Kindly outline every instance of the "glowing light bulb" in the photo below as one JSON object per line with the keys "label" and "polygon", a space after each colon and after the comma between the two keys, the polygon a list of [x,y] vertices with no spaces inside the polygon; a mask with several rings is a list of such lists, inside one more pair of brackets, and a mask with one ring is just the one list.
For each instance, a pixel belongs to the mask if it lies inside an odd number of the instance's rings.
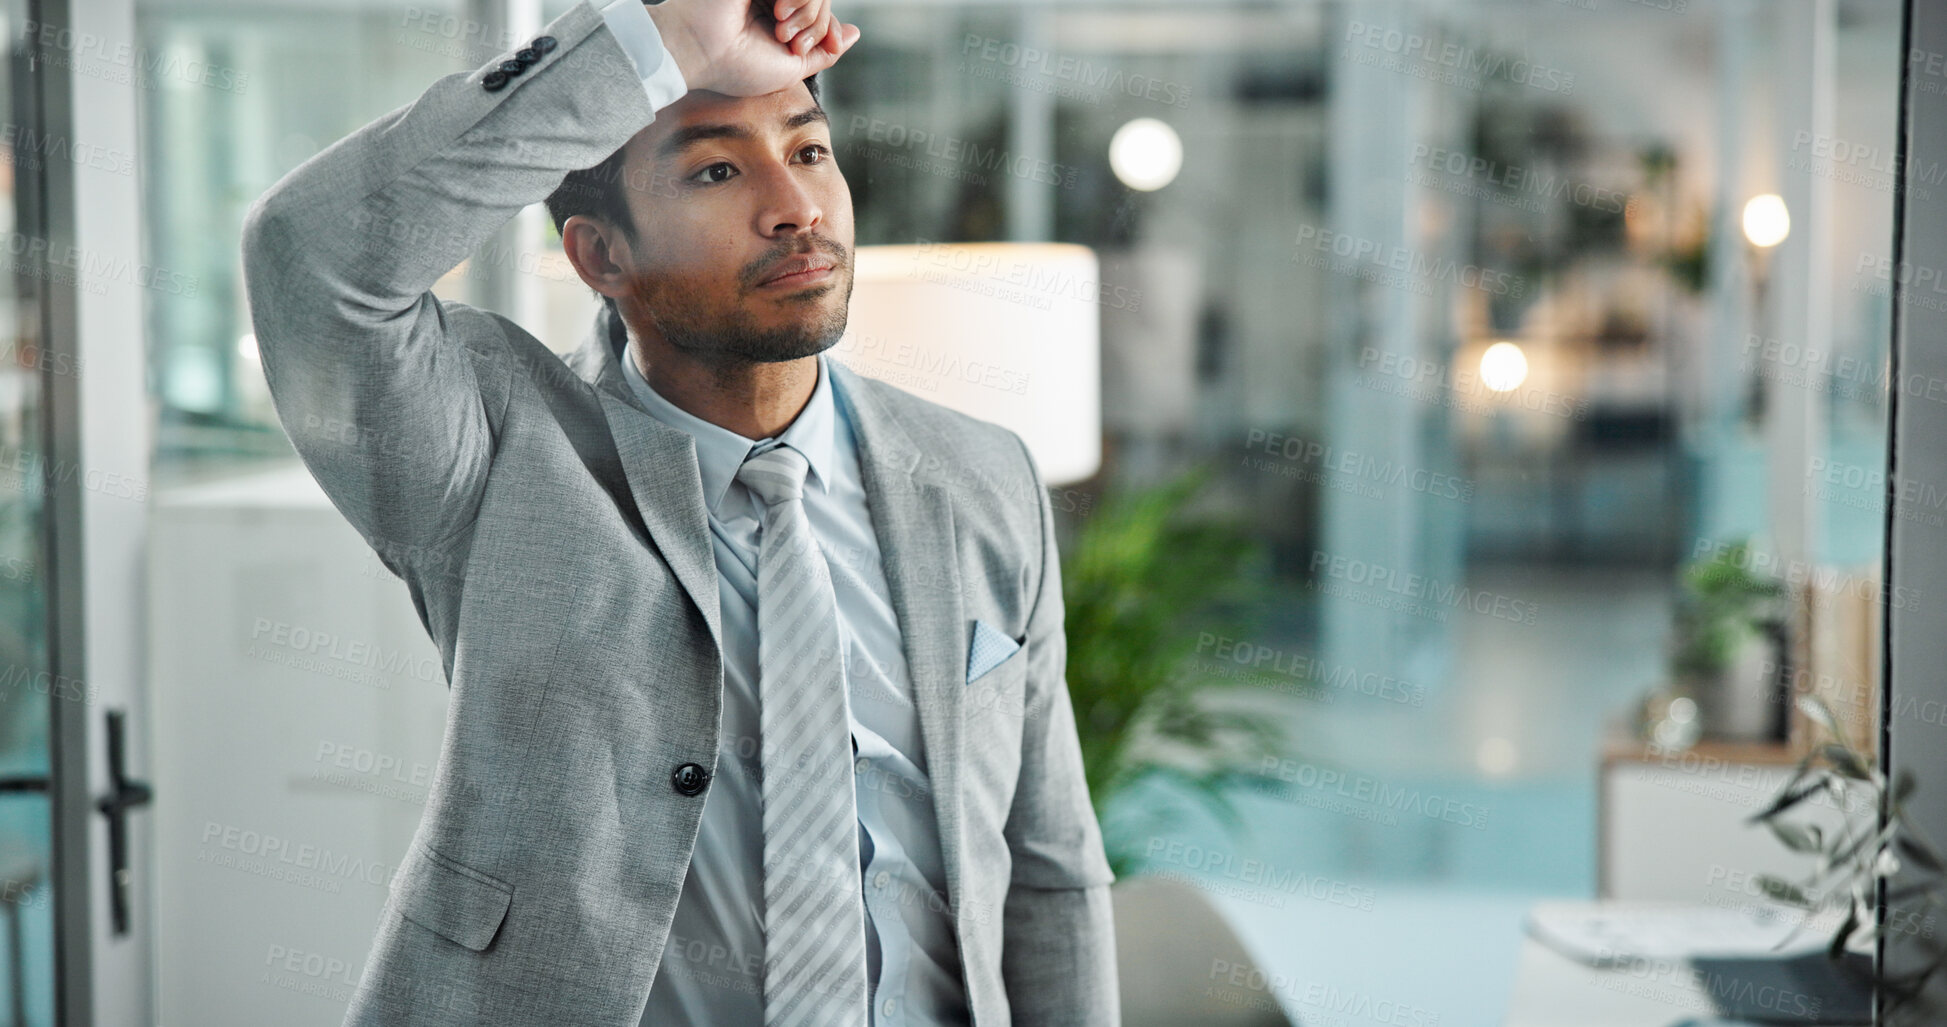
{"label": "glowing light bulb", "polygon": [[1528,374],[1528,362],[1521,348],[1513,342],[1501,341],[1493,344],[1484,351],[1481,358],[1480,369],[1483,384],[1493,392],[1510,392],[1517,388],[1525,381]]}
{"label": "glowing light bulb", "polygon": [[1110,166],[1117,178],[1130,188],[1143,191],[1153,191],[1171,183],[1182,166],[1183,150],[1179,136],[1167,123],[1153,118],[1138,118],[1125,123],[1113,134],[1109,148]]}
{"label": "glowing light bulb", "polygon": [[1763,194],[1754,197],[1745,204],[1742,215],[1742,226],[1747,239],[1754,245],[1767,249],[1777,245],[1788,236],[1790,228],[1790,216],[1783,199],[1775,194]]}

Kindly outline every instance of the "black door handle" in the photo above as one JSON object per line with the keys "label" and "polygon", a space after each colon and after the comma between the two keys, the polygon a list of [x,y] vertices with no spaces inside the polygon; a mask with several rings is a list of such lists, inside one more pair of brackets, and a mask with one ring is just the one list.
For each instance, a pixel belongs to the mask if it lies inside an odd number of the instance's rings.
{"label": "black door handle", "polygon": [[128,934],[130,872],[128,864],[127,814],[130,809],[150,804],[154,792],[146,782],[132,780],[126,775],[125,711],[111,710],[106,713],[107,741],[109,768],[113,791],[96,802],[97,809],[108,818],[111,903],[114,935]]}

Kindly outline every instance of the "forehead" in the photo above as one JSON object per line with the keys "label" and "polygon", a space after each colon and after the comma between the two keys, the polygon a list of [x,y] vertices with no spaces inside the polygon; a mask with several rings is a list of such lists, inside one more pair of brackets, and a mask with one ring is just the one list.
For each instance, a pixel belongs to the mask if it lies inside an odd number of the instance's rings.
{"label": "forehead", "polygon": [[760,139],[795,131],[807,124],[823,124],[823,113],[802,82],[795,82],[785,89],[755,97],[737,97],[706,90],[691,90],[680,99],[658,111],[655,120],[629,140],[628,161],[644,165],[680,159],[693,146],[708,139],[735,143],[741,135]]}

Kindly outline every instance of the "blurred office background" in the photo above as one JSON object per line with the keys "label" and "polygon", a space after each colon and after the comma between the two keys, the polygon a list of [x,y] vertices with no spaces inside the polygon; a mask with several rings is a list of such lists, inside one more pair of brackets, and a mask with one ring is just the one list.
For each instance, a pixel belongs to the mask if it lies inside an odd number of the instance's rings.
{"label": "blurred office background", "polygon": [[[1497,1023],[1518,1007],[1527,915],[1540,903],[1613,897],[1756,906],[1749,873],[1796,866],[1768,834],[1742,825],[1806,737],[1784,694],[1821,691],[1869,746],[1880,622],[1902,8],[1889,0],[1492,0],[1485,2],[849,3],[863,43],[823,80],[834,150],[856,199],[859,246],[1058,242],[1089,247],[1096,277],[1049,286],[1098,310],[1100,467],[1051,491],[1066,546],[1135,517],[1130,502],[1193,481],[1179,517],[1233,543],[1237,584],[1208,603],[1163,572],[1137,586],[1167,588],[1171,707],[1134,703],[1090,663],[1071,675],[1090,752],[1115,762],[1101,814],[1124,884],[1147,878],[1194,888],[1266,976],[1223,1001],[1306,1024]],[[101,373],[140,377],[123,416],[143,455],[123,603],[135,766],[157,786],[156,806],[135,816],[134,921],[153,946],[153,970],[114,999],[164,1022],[337,1024],[437,759],[446,688],[407,597],[308,481],[272,413],[243,300],[237,227],[249,202],[324,145],[534,34],[567,3],[137,0],[117,6],[79,64],[125,71],[85,80],[119,106],[131,167],[93,230],[149,273],[107,276],[129,322]],[[436,291],[511,315],[562,353],[577,345],[594,310],[537,204]],[[53,1022],[52,904],[19,902],[0,985],[26,1023]],[[36,666],[39,578],[6,574],[8,667]],[[923,395],[954,385],[901,350],[851,340],[838,356]],[[1695,656],[1700,580],[1748,584],[1729,644]],[[0,796],[24,882],[47,860],[46,803]],[[46,719],[0,704],[9,772],[46,773]],[[2,445],[36,452],[34,367],[14,361]],[[336,871],[266,873],[251,835],[330,851]],[[0,546],[32,563],[35,490],[22,486],[4,508]],[[1198,745],[1168,720],[1226,713],[1266,731]],[[915,317],[901,341],[925,351],[932,325]],[[1188,976],[1228,979],[1206,958]],[[1913,189],[1946,189],[1935,167]],[[346,660],[338,642],[384,655]]]}

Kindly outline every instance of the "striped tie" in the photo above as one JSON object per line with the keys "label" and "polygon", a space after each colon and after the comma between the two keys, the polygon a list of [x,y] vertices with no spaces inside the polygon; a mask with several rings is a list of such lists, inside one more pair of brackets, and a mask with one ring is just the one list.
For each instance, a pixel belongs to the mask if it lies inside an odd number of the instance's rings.
{"label": "striped tie", "polygon": [[765,940],[764,989],[765,1027],[864,1027],[867,1021],[866,952],[853,773],[834,593],[827,566],[814,541],[802,500],[808,462],[800,452],[781,443],[747,458],[735,476],[764,503],[758,569],[759,689]]}

